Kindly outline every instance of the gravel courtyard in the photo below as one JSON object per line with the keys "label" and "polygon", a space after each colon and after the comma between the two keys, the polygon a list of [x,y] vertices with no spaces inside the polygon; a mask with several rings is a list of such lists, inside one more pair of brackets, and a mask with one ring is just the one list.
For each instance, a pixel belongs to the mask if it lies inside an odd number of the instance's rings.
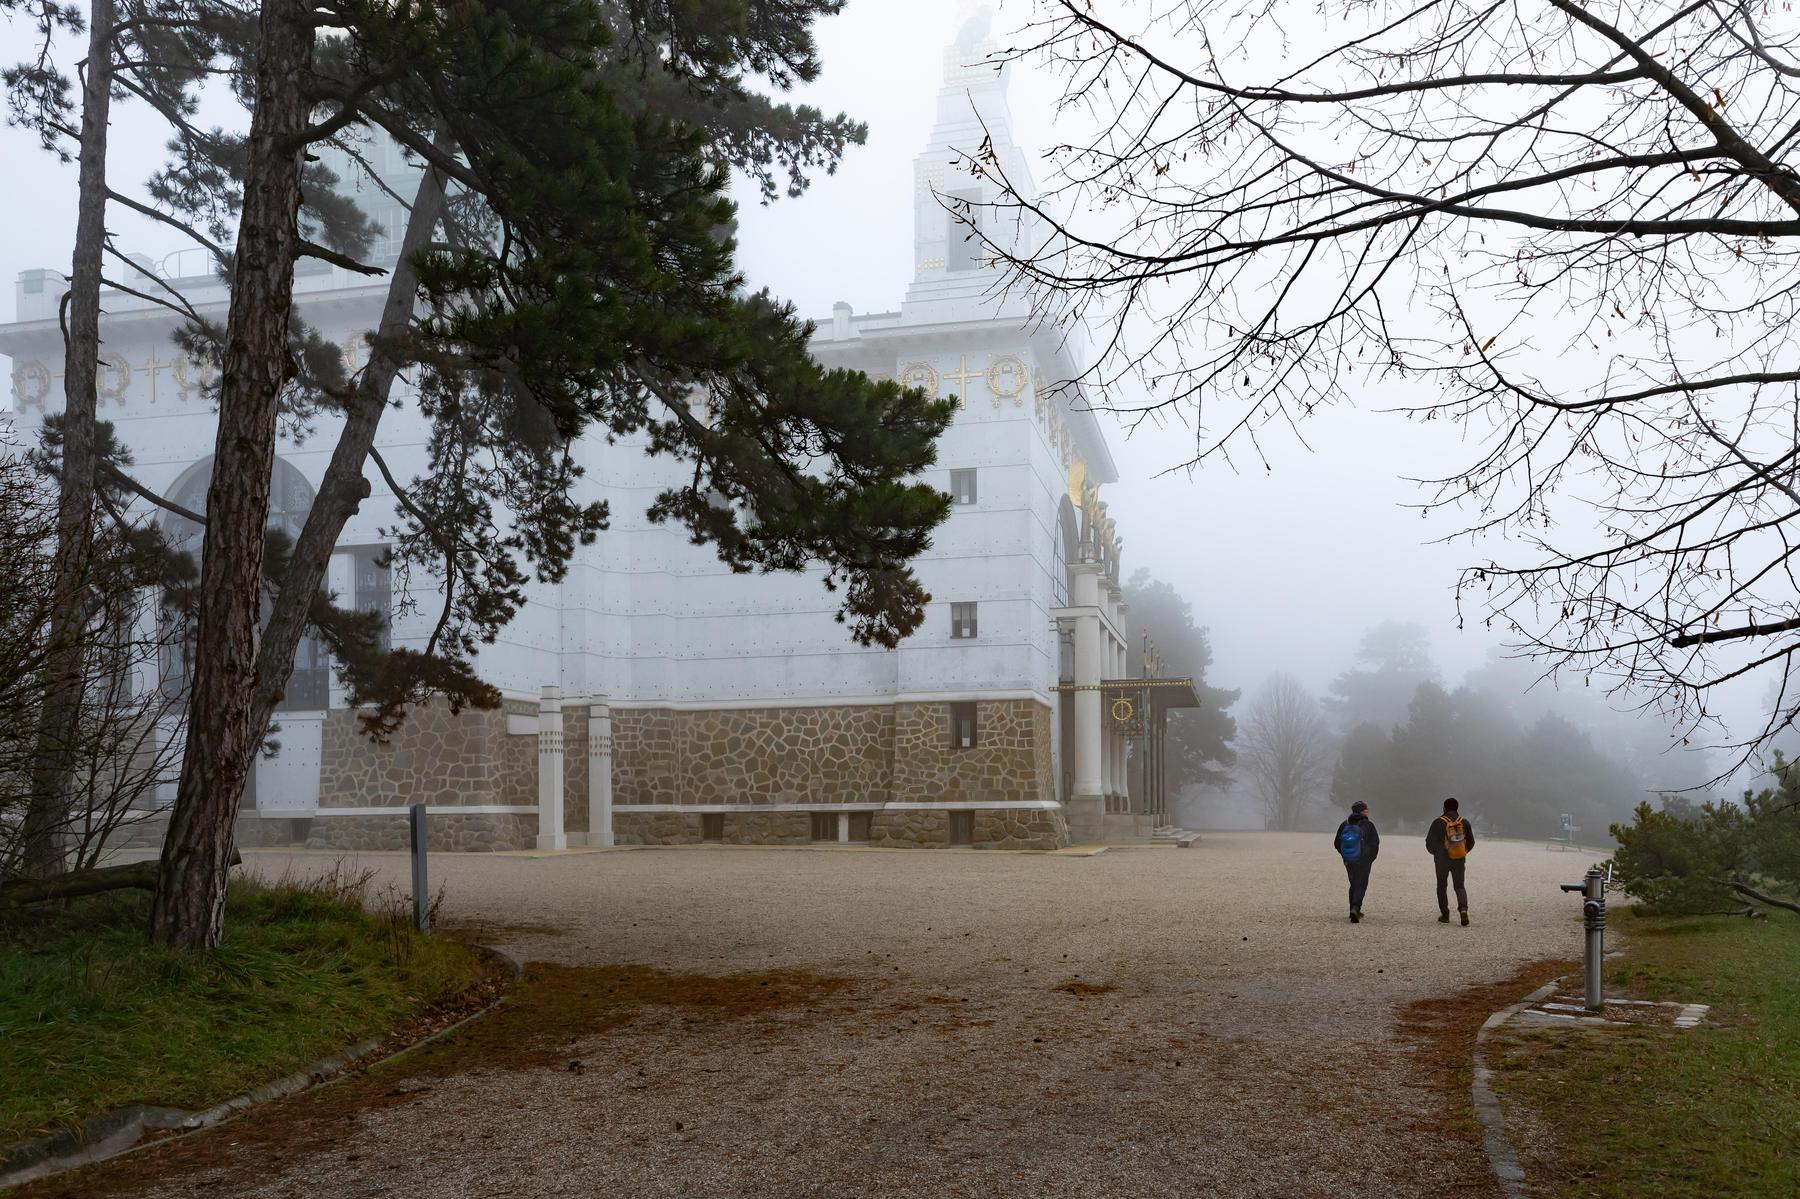
{"label": "gravel courtyard", "polygon": [[[1515,995],[1520,969],[1578,951],[1578,907],[1554,885],[1578,877],[1590,859],[1525,843],[1482,842],[1470,859],[1473,927],[1437,924],[1429,858],[1416,838],[1389,837],[1359,926],[1344,919],[1344,873],[1324,835],[1212,834],[1191,848],[1114,849],[1098,855],[709,847],[434,858],[433,883],[446,889],[443,919],[536,964],[527,978],[569,1006],[514,1046],[441,1050],[364,1104],[325,1092],[265,1110],[236,1126],[92,1172],[67,1193],[235,1196],[1204,1196],[1499,1195],[1463,1108],[1462,1043],[1449,1033]],[[329,868],[334,857],[253,853],[249,865],[269,875]],[[369,854],[359,860],[402,882],[404,858]],[[642,999],[589,1019],[599,992]]]}

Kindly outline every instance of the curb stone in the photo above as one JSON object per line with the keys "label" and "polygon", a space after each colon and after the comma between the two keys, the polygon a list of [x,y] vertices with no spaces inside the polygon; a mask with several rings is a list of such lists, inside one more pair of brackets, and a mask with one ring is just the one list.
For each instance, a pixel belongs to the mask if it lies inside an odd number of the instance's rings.
{"label": "curb stone", "polygon": [[1540,987],[1524,998],[1490,1015],[1477,1032],[1472,1065],[1471,1099],[1476,1117],[1482,1129],[1483,1149],[1508,1199],[1528,1199],[1524,1186],[1525,1176],[1515,1150],[1506,1136],[1503,1115],[1498,1098],[1492,1087],[1492,1072],[1486,1065],[1482,1049],[1489,1037],[1517,1013],[1551,995],[1561,981],[1560,977]]}
{"label": "curb stone", "polygon": [[[0,1192],[41,1179],[204,1132],[267,1103],[341,1080],[351,1072],[345,1069],[363,1060],[363,1068],[397,1060],[491,1013],[509,998],[505,991],[481,1009],[381,1058],[365,1061],[383,1048],[382,1038],[370,1038],[314,1062],[289,1075],[227,1099],[200,1112],[142,1104],[132,1105],[90,1118],[77,1127],[0,1147]],[[504,949],[477,944],[471,948],[503,964],[515,983],[523,975],[523,964]],[[177,1130],[173,1136],[145,1141],[146,1132]]]}

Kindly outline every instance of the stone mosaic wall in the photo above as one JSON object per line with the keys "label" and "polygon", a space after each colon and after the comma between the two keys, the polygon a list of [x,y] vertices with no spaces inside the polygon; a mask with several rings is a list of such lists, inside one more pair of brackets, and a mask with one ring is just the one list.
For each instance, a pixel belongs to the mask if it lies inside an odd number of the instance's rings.
{"label": "stone mosaic wall", "polygon": [[614,798],[616,804],[696,804],[885,802],[892,796],[893,710],[887,706],[699,710],[613,709],[614,747]]}
{"label": "stone mosaic wall", "polygon": [[[432,813],[428,822],[429,850],[471,852],[530,849],[535,847],[538,823],[536,814]],[[310,849],[367,851],[405,851],[409,845],[408,817],[401,815],[323,817],[312,820],[306,847]]]}
{"label": "stone mosaic wall", "polygon": [[978,709],[976,745],[966,749],[950,747],[949,705],[941,703],[904,704],[895,706],[894,800],[963,802],[1047,800],[1055,799],[1050,759],[1051,713],[1048,707],[1026,699],[980,702]]}
{"label": "stone mosaic wall", "polygon": [[564,708],[564,741],[565,759],[564,820],[566,833],[585,833],[589,830],[588,809],[589,748],[588,725],[589,708],[583,706]]}
{"label": "stone mosaic wall", "polygon": [[[387,745],[377,745],[361,734],[354,710],[328,711],[321,729],[320,807],[404,806],[417,802],[440,805],[535,802],[535,741],[530,738],[508,738],[504,712],[467,710],[454,716],[440,699],[412,711]],[[525,799],[496,798],[494,761],[504,741],[532,741],[531,790]]]}
{"label": "stone mosaic wall", "polygon": [[723,813],[722,842],[736,844],[805,844],[811,842],[811,813],[803,811]]}

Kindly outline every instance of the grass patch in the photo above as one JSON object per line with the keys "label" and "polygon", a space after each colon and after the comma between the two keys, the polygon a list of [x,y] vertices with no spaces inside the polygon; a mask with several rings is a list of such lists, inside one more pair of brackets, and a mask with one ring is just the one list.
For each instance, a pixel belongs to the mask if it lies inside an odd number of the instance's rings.
{"label": "grass patch", "polygon": [[235,881],[228,897],[224,944],[215,954],[189,954],[159,949],[145,942],[150,897],[141,893],[117,893],[0,913],[0,1142],[11,1141],[136,1102],[197,1110],[281,1076],[367,1037],[384,1033],[454,999],[481,977],[484,967],[466,946],[413,933],[392,897],[372,912],[362,902],[367,879],[335,875],[302,883]]}
{"label": "grass patch", "polygon": [[1638,998],[1711,1003],[1709,1022],[1693,1032],[1640,1028],[1505,1034],[1494,1057],[1510,1126],[1517,1119],[1534,1194],[1559,1197],[1722,1196],[1749,1199],[1800,1195],[1800,990],[1800,932],[1791,921],[1714,918],[1637,918],[1622,922],[1629,953],[1608,966],[1608,991]]}

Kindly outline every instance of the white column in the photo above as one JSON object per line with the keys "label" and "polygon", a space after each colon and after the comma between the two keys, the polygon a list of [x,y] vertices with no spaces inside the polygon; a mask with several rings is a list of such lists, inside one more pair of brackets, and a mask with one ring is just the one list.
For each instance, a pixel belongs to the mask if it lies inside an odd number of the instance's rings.
{"label": "white column", "polygon": [[559,850],[568,847],[564,826],[564,758],[561,690],[556,686],[545,686],[540,700],[538,742],[538,780],[539,833],[536,841],[538,850]]}
{"label": "white column", "polygon": [[[1104,664],[1103,632],[1097,611],[1080,615],[1076,618],[1074,680],[1077,687],[1089,688],[1075,692],[1075,719],[1073,787],[1076,794],[1103,794],[1102,753],[1102,695],[1095,687],[1103,678]],[[1086,565],[1075,568],[1075,607],[1098,608],[1098,568]]]}
{"label": "white column", "polygon": [[612,737],[610,709],[601,697],[595,697],[591,702],[588,721],[588,749],[589,761],[588,804],[589,829],[586,844],[590,846],[611,846],[615,843],[613,830]]}

